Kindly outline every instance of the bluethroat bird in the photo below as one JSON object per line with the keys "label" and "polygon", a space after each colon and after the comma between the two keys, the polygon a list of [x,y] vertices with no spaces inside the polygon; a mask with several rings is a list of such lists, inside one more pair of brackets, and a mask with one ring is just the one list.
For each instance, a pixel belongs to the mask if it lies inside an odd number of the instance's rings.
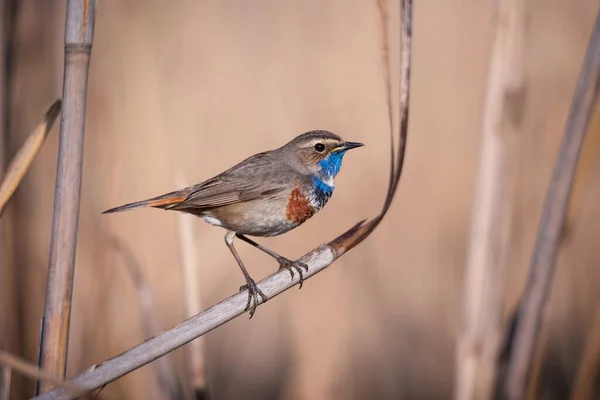
{"label": "bluethroat bird", "polygon": [[107,210],[103,214],[145,207],[175,210],[192,214],[213,225],[226,229],[225,242],[243,273],[246,283],[239,291],[248,289],[248,301],[245,311],[250,310],[251,319],[258,304],[258,295],[265,302],[267,298],[248,273],[233,244],[235,237],[259,249],[276,259],[282,269],[287,269],[294,279],[294,269],[300,275],[300,289],[303,282],[303,269],[307,271],[309,267],[304,263],[290,260],[257,243],[245,236],[272,237],[285,233],[297,227],[309,219],[327,203],[334,190],[334,178],[339,173],[344,155],[348,150],[363,146],[362,143],[344,141],[341,137],[328,131],[316,130],[301,134],[280,148],[256,154],[216,176],[198,184],[146,200],[132,203]]}

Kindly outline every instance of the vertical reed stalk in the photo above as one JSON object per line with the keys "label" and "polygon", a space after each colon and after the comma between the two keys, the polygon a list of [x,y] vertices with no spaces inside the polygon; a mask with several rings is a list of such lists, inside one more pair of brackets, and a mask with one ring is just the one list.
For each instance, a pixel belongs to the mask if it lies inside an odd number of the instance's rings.
{"label": "vertical reed stalk", "polygon": [[[61,120],[51,245],[48,272],[46,300],[40,347],[40,366],[47,372],[61,378],[65,376],[69,332],[79,209],[82,171],[88,73],[93,40],[96,0],[67,0],[65,35],[65,48],[63,94],[63,111]],[[43,381],[38,389],[42,393],[52,389],[52,384]]]}
{"label": "vertical reed stalk", "polygon": [[471,220],[470,236],[466,269],[463,324],[457,350],[456,385],[454,395],[456,400],[489,399],[492,395],[496,373],[496,363],[502,332],[502,314],[503,272],[506,266],[510,233],[515,175],[515,141],[522,124],[525,95],[525,87],[523,67],[523,55],[525,4],[524,0],[509,0],[497,3],[495,18],[495,35],[489,68],[475,197]]}

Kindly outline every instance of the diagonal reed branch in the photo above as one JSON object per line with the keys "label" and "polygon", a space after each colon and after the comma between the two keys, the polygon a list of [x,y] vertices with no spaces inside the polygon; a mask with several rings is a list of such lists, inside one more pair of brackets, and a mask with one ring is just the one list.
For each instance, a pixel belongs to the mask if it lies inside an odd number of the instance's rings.
{"label": "diagonal reed branch", "polygon": [[598,10],[594,27],[579,76],[568,119],[565,127],[563,139],[547,194],[530,265],[528,280],[520,303],[514,328],[514,335],[510,348],[507,374],[503,386],[503,395],[508,399],[515,400],[524,398],[527,388],[533,357],[546,303],[552,282],[561,235],[579,155],[593,106],[596,100],[600,82],[600,10]]}
{"label": "diagonal reed branch", "polygon": [[[132,371],[145,365],[245,313],[247,293],[241,292],[182,322],[176,326],[75,377],[70,383],[82,389],[90,391],[107,384]],[[412,11],[412,0],[401,0],[401,35],[400,121],[399,148],[397,152],[394,145],[394,131],[389,132],[392,138],[390,179],[386,198],[380,213],[371,220],[360,222],[332,241],[313,250],[299,259],[310,267],[304,275],[305,280],[323,270],[344,254],[368,237],[379,224],[389,209],[398,185],[403,164],[408,128],[408,110],[411,57]],[[280,271],[272,274],[259,282],[258,286],[270,299],[291,288],[299,282],[297,274],[292,281],[287,271]],[[40,395],[35,399],[70,399],[69,394],[60,389]],[[384,34],[384,61],[387,53],[387,38]],[[386,85],[390,86],[389,75],[386,75]],[[391,108],[391,100],[388,100],[388,107]],[[389,68],[389,64],[385,64],[384,69]]]}
{"label": "diagonal reed branch", "polygon": [[0,217],[4,211],[6,206],[22,180],[46,138],[54,123],[60,111],[62,102],[59,98],[49,107],[44,116],[33,131],[32,131],[19,150],[14,156],[0,185]]}
{"label": "diagonal reed branch", "polygon": [[[63,104],[64,109],[61,118],[53,219],[47,282],[46,298],[40,345],[40,366],[52,374],[64,377],[66,368],[72,295],[81,187],[88,74],[94,30],[96,0],[68,0],[66,12],[64,59]],[[49,382],[42,382],[39,387],[39,392],[44,392],[53,388]]]}

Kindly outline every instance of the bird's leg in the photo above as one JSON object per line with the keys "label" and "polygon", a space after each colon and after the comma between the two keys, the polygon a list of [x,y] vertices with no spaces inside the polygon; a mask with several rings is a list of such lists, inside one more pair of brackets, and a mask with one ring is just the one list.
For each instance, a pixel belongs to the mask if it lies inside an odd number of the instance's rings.
{"label": "bird's leg", "polygon": [[[225,242],[236,260],[245,277],[247,284],[240,287],[240,291],[247,289],[248,291],[248,301],[245,310],[246,311],[250,310],[250,319],[254,314],[258,304],[258,296],[260,296],[265,303],[268,299],[267,296],[258,288],[254,280],[250,276],[245,267],[233,244],[233,241],[235,236],[235,232],[229,230],[225,236]],[[253,303],[251,307],[252,300]]]}
{"label": "bird's leg", "polygon": [[294,277],[294,268],[299,274],[300,277],[299,284],[300,282],[299,289],[301,288],[304,280],[303,273],[303,269],[308,272],[308,265],[304,263],[297,261],[292,261],[286,258],[281,256],[269,249],[257,243],[241,234],[236,234],[237,237],[262,251],[276,259],[280,265],[280,269],[286,269],[290,272],[292,280]]}

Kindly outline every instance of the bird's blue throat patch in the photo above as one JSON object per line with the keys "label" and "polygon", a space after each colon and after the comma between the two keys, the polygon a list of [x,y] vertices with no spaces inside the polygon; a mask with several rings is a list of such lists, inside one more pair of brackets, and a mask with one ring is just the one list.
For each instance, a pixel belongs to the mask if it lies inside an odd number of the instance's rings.
{"label": "bird's blue throat patch", "polygon": [[320,175],[325,179],[334,177],[339,173],[342,163],[342,159],[346,152],[347,151],[339,151],[332,153],[326,158],[320,161],[318,164],[321,168]]}
{"label": "bird's blue throat patch", "polygon": [[331,154],[326,158],[320,161],[318,164],[321,168],[318,174],[312,177],[313,184],[317,195],[317,201],[320,205],[324,205],[333,194],[334,188],[325,183],[325,180],[333,179],[339,172],[341,168],[343,156],[345,155],[345,151],[340,151]]}

